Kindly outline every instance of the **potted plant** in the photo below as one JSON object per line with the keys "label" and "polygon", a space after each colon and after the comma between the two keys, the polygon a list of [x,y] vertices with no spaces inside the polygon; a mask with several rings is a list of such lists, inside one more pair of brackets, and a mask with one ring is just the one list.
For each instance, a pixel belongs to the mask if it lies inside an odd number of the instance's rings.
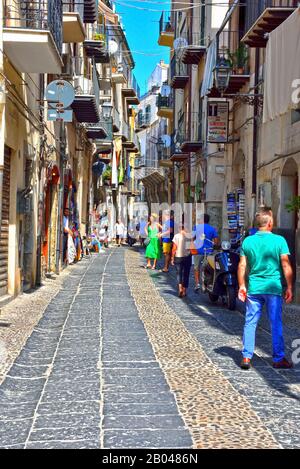
{"label": "potted plant", "polygon": [[248,50],[244,43],[241,43],[236,51],[232,53],[228,48],[227,53],[227,55],[230,62],[231,66],[235,73],[241,75],[245,73],[245,66],[247,65],[248,59]]}
{"label": "potted plant", "polygon": [[105,35],[102,33],[94,33],[93,35],[93,39],[97,41],[100,41],[104,42],[105,40]]}

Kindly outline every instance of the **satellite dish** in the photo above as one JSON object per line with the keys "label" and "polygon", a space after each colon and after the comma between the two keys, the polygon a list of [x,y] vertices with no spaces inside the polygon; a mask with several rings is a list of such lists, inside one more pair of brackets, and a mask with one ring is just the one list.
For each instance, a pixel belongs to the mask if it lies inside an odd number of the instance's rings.
{"label": "satellite dish", "polygon": [[163,142],[165,147],[168,148],[171,146],[171,137],[168,135],[166,134],[162,136],[161,139]]}
{"label": "satellite dish", "polygon": [[119,46],[117,42],[113,39],[110,39],[108,43],[108,49],[110,54],[115,54],[118,50]]}
{"label": "satellite dish", "polygon": [[61,104],[61,108],[67,108],[73,103],[75,96],[75,91],[73,86],[68,82],[64,80],[54,80],[47,86],[46,91],[46,99],[48,102],[50,108],[56,108],[58,103]]}
{"label": "satellite dish", "polygon": [[182,37],[179,37],[174,40],[174,49],[177,50],[185,47],[188,46],[188,43],[186,39]]}

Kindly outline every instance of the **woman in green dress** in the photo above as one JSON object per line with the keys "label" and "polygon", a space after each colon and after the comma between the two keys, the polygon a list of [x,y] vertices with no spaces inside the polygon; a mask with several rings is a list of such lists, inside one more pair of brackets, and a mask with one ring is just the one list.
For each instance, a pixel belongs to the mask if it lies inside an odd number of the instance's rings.
{"label": "woman in green dress", "polygon": [[[145,229],[147,235],[150,241],[146,249],[145,255],[147,262],[146,268],[149,269],[156,270],[157,260],[161,258],[162,254],[161,243],[161,233],[162,227],[157,221],[157,214],[152,214],[148,223]],[[153,259],[153,267],[151,262]]]}

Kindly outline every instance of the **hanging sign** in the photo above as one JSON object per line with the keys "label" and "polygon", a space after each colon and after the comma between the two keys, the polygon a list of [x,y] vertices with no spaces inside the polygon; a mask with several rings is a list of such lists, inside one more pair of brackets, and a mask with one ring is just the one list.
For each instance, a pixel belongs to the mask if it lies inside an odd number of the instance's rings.
{"label": "hanging sign", "polygon": [[228,143],[229,112],[229,101],[208,101],[207,120],[207,142],[212,143]]}

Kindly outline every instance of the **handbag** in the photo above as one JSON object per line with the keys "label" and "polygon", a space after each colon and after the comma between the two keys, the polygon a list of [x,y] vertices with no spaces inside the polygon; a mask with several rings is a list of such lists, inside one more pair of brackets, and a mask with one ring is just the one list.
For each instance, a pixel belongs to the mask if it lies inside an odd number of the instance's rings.
{"label": "handbag", "polygon": [[145,246],[147,247],[150,243],[151,239],[150,241],[150,237],[146,237],[148,238],[145,238],[144,243]]}
{"label": "handbag", "polygon": [[194,241],[192,241],[190,247],[190,251],[191,255],[198,255],[198,250],[195,245]]}

